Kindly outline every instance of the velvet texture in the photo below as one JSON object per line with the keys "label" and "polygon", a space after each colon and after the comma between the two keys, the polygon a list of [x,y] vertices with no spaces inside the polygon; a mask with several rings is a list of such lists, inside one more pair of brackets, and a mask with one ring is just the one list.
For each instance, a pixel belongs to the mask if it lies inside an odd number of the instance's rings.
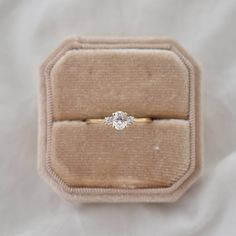
{"label": "velvet texture", "polygon": [[107,49],[93,50],[89,49],[87,50],[72,50],[66,53],[58,62],[54,67],[51,74],[53,91],[54,115],[54,120],[79,120],[89,118],[102,118],[118,110],[126,111],[136,117],[169,118],[173,118],[188,119],[188,90],[188,72],[185,66],[179,57],[171,51],[164,50],[132,49],[129,50],[125,49]]}
{"label": "velvet texture", "polygon": [[137,123],[122,131],[117,131],[103,124],[92,124],[88,125],[83,122],[68,121],[66,122],[55,122],[53,128],[53,138],[52,165],[57,174],[70,186],[95,187],[108,187],[137,188],[160,187],[169,187],[181,177],[187,170],[190,162],[189,155],[189,130],[188,121],[178,120],[161,120],[145,124]]}
{"label": "velvet texture", "polygon": [[[189,61],[173,47],[174,42],[166,40],[113,40],[73,39],[68,41],[55,52],[42,67],[41,107],[41,127],[40,146],[39,167],[57,190],[78,200],[87,201],[164,201],[175,200],[194,182],[201,168],[201,147],[200,102],[199,72],[195,63]],[[121,132],[102,124],[87,124],[85,120],[91,118],[103,118],[120,109],[136,117],[150,117],[154,121],[150,123],[138,123],[130,126]]]}

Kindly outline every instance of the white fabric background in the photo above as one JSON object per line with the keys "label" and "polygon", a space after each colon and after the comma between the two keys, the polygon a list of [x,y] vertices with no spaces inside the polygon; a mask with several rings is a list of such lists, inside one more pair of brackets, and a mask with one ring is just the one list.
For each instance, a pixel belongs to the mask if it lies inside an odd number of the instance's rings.
{"label": "white fabric background", "polygon": [[[199,1],[181,0],[177,1],[171,0],[86,0],[37,0],[0,0],[0,236],[39,235],[124,236],[158,235],[165,236],[201,235],[206,236],[236,235],[236,46],[236,1],[231,0],[223,1],[205,0]],[[39,177],[36,169],[37,147],[37,100],[38,68],[48,54],[66,37],[71,35],[92,36],[163,36],[174,38],[186,48],[203,67],[204,135],[205,171],[202,178],[177,203],[167,204],[93,204],[73,205],[58,197]]]}

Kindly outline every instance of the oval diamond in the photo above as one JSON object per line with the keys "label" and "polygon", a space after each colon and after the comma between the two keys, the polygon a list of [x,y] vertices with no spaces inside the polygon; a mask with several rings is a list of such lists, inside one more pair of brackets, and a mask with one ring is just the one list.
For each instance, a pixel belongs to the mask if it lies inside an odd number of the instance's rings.
{"label": "oval diamond", "polygon": [[127,114],[121,111],[116,111],[118,112],[113,113],[113,125],[115,129],[120,130],[124,129],[127,125]]}
{"label": "oval diamond", "polygon": [[134,121],[134,117],[130,116],[127,116],[127,113],[122,111],[116,111],[118,112],[114,112],[111,117],[105,117],[105,124],[110,125],[112,125],[115,129],[120,130],[121,130],[127,127],[127,125],[132,124]]}

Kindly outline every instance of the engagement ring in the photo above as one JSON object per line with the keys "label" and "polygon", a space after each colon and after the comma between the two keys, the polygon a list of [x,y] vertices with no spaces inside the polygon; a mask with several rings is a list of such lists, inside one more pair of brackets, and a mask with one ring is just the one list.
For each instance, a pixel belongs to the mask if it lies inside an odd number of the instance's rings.
{"label": "engagement ring", "polygon": [[153,120],[150,118],[136,118],[132,116],[128,116],[126,112],[121,111],[117,111],[113,113],[112,112],[112,116],[106,117],[103,119],[87,119],[86,122],[91,124],[98,123],[104,123],[113,127],[118,130],[122,130],[128,126],[129,125],[134,123],[135,122],[150,122]]}

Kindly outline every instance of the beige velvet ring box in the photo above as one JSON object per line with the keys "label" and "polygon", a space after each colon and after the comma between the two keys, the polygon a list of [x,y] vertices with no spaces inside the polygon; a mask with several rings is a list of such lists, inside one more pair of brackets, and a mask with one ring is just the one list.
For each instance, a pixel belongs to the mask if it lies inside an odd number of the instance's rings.
{"label": "beige velvet ring box", "polygon": [[[49,56],[41,67],[39,119],[39,144],[38,167],[40,173],[57,193],[68,199],[80,202],[168,202],[175,201],[186,192],[199,176],[202,166],[201,98],[200,73],[199,68],[190,55],[175,41],[167,39],[145,38],[89,38],[71,37],[65,41]],[[116,111],[124,111],[136,118],[151,118],[152,122],[136,122],[122,130],[117,130],[103,123],[87,123],[87,119],[103,119]]]}

